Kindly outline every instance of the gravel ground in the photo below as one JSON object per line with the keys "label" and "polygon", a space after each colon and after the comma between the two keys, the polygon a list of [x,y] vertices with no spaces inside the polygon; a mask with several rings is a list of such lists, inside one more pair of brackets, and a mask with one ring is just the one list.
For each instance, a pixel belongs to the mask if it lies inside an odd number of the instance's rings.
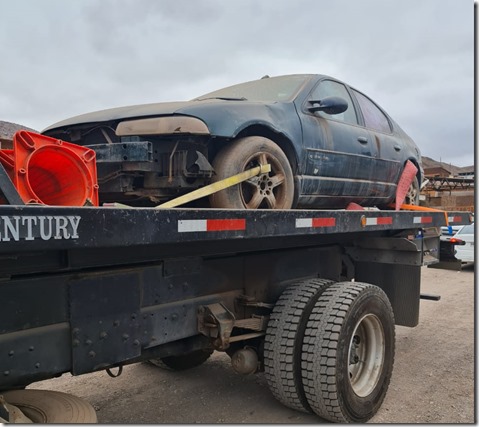
{"label": "gravel ground", "polygon": [[[314,415],[304,414],[284,407],[273,398],[262,374],[247,376],[238,375],[230,368],[230,359],[222,353],[215,353],[204,365],[188,371],[169,372],[145,363],[127,366],[119,378],[113,379],[103,372],[74,377],[67,375],[54,379],[33,384],[30,388],[56,390],[71,393],[86,399],[96,408],[100,423],[274,423],[310,424],[325,422]],[[380,410],[370,423],[476,423],[474,399],[474,267],[468,266],[462,272],[422,268],[422,292],[442,295],[440,302],[421,300],[420,325],[415,328],[397,327],[397,346],[394,372],[387,396]]]}

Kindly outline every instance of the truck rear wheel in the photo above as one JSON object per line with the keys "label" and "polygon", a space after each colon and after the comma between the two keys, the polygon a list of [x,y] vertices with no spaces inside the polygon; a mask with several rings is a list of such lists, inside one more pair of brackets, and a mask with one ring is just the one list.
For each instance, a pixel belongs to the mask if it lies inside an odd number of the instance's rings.
{"label": "truck rear wheel", "polygon": [[328,287],[318,299],[308,320],[304,336],[302,358],[302,376],[305,395],[310,406],[317,415],[328,420],[338,422],[365,422],[373,416],[382,404],[389,384],[394,362],[395,336],[393,311],[386,295],[379,287],[365,283],[341,282]]}
{"label": "truck rear wheel", "polygon": [[301,371],[301,350],[304,330],[311,310],[322,291],[334,282],[329,280],[317,279],[310,279],[293,284],[286,289],[276,303],[269,320],[265,338],[264,358],[265,378],[274,397],[287,406],[305,412],[312,412],[303,391]]}
{"label": "truck rear wheel", "polygon": [[[17,408],[29,419],[35,423],[59,423],[63,424],[72,423],[97,423],[97,416],[94,408],[86,401],[78,397],[68,394],[60,392],[45,390],[36,390],[29,389],[25,390],[14,390],[0,393],[4,396],[7,403]],[[18,423],[25,423],[25,419],[22,417],[18,419]],[[10,422],[15,422],[15,420],[10,420]]]}
{"label": "truck rear wheel", "polygon": [[166,357],[154,359],[150,359],[149,362],[158,367],[169,370],[175,370],[177,371],[190,369],[198,366],[204,363],[211,355],[213,353],[213,349],[201,349],[182,355],[166,356]]}

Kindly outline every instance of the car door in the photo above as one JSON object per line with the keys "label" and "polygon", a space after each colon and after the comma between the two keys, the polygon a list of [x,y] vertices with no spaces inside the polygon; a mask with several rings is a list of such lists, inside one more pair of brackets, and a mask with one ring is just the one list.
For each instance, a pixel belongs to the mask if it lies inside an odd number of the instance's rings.
{"label": "car door", "polygon": [[376,175],[377,179],[385,183],[389,183],[389,191],[394,193],[403,164],[407,160],[406,149],[402,136],[394,131],[393,125],[385,113],[370,99],[356,90],[351,88],[353,95],[357,101],[366,127],[369,131],[373,138],[373,142],[377,149]]}
{"label": "car door", "polygon": [[[374,179],[375,164],[377,153],[377,146],[373,144],[371,134],[365,127],[360,125],[355,105],[345,85],[337,81],[329,79],[324,79],[311,91],[303,108],[303,141],[304,147],[302,193],[299,203],[303,206],[341,206],[350,201],[360,202],[370,194],[371,189],[368,182]],[[331,96],[338,96],[347,101],[348,107],[346,111],[340,114],[331,115],[324,112],[309,113],[308,108],[316,100],[320,100]]]}

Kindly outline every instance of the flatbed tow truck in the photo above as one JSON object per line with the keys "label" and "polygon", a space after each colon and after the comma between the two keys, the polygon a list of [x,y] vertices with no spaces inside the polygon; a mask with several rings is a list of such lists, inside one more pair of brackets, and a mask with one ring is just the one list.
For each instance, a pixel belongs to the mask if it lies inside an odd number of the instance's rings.
{"label": "flatbed tow truck", "polygon": [[0,179],[0,186],[9,204],[0,205],[0,396],[0,417],[6,422],[96,422],[95,412],[86,402],[62,393],[24,389],[31,383],[70,373],[77,375],[103,370],[113,375],[125,365],[148,360],[175,369],[191,368],[205,361],[215,349],[230,354],[234,370],[247,375],[262,370],[274,396],[289,407],[318,414],[322,418],[339,422],[365,422],[377,412],[386,394],[394,363],[395,324],[413,327],[418,324],[420,298],[435,299],[433,295],[420,294],[420,267],[439,262],[441,226],[471,223],[469,212],[443,212],[356,210],[326,210],[250,211],[176,208],[64,207],[22,204],[10,186]]}

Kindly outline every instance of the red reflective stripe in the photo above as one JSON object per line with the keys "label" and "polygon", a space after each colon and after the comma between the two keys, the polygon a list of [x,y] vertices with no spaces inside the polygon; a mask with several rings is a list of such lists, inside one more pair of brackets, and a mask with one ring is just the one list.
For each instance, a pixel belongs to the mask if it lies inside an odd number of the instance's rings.
{"label": "red reflective stripe", "polygon": [[392,224],[392,217],[378,217],[377,220],[377,225]]}
{"label": "red reflective stripe", "polygon": [[432,223],[433,219],[432,217],[422,217],[421,222],[424,223]]}
{"label": "red reflective stripe", "polygon": [[336,219],[334,218],[313,218],[312,222],[312,226],[315,227],[334,227],[336,224]]}
{"label": "red reflective stripe", "polygon": [[240,230],[246,230],[246,223],[245,219],[222,219],[216,220],[209,219],[207,222],[207,231],[217,231]]}

